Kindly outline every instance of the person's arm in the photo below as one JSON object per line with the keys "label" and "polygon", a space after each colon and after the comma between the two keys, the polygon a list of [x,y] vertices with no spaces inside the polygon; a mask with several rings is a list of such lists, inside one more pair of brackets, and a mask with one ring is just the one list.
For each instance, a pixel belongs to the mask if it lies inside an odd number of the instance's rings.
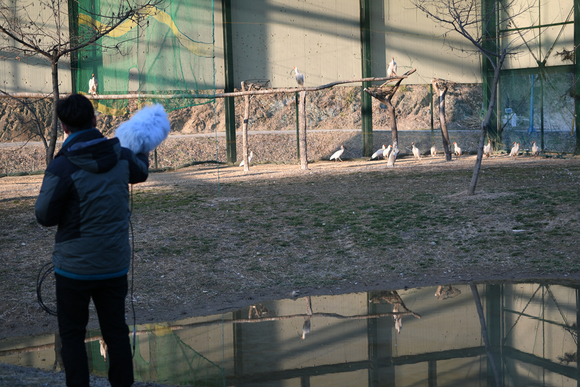
{"label": "person's arm", "polygon": [[148,172],[149,162],[149,157],[148,153],[143,153],[135,154],[130,150],[126,148],[122,148],[123,156],[127,158],[129,162],[129,183],[134,184],[146,181],[149,171]]}
{"label": "person's arm", "polygon": [[58,225],[60,218],[63,213],[63,209],[68,195],[68,190],[65,182],[58,176],[47,170],[44,177],[40,192],[35,205],[35,210],[37,222],[46,227]]}

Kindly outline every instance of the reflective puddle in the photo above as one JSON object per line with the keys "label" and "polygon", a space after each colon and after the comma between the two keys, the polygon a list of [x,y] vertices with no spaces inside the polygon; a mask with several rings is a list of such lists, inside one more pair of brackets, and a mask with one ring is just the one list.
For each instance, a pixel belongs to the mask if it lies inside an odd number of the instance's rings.
{"label": "reflective puddle", "polygon": [[[578,386],[580,372],[577,367],[578,307],[580,283],[569,282],[565,284],[544,284],[540,283],[477,285],[475,293],[469,285],[439,286],[393,291],[379,291],[332,296],[314,296],[264,302],[233,312],[172,322],[137,326],[135,365],[136,380],[158,382],[176,385],[218,386],[493,386],[497,381],[506,386]],[[55,335],[7,339],[0,342],[0,362],[52,370],[61,370]],[[93,373],[106,377],[107,368],[106,354],[98,331],[90,331],[86,344]],[[480,312],[486,323],[488,343],[484,341],[476,299],[481,299]]]}

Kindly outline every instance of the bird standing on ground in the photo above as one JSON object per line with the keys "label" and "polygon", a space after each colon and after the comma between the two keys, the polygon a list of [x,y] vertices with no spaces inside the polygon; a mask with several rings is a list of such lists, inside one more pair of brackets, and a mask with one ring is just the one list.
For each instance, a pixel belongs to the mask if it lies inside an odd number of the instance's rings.
{"label": "bird standing on ground", "polygon": [[432,157],[435,157],[437,153],[437,149],[435,145],[435,142],[433,142],[433,144],[430,150],[430,153]]}
{"label": "bird standing on ground", "polygon": [[[255,152],[251,151],[248,157],[248,165],[250,164],[252,159],[254,155],[254,153]],[[245,165],[244,160],[242,160],[239,166],[241,167]]]}
{"label": "bird standing on ground", "polygon": [[383,152],[383,158],[386,159],[388,158],[392,150],[392,145],[389,145]]}
{"label": "bird standing on ground", "polygon": [[387,70],[387,77],[389,77],[396,76],[397,68],[397,64],[394,60],[394,57],[392,57],[392,61],[389,64]]}
{"label": "bird standing on ground", "polygon": [[532,156],[534,157],[538,157],[539,155],[539,147],[537,146],[535,141],[533,141],[532,144]]}
{"label": "bird standing on ground", "polygon": [[518,156],[519,152],[519,148],[520,144],[515,142],[513,142],[513,145],[510,153],[510,157],[514,158],[514,159]]}
{"label": "bird standing on ground", "polygon": [[291,74],[293,70],[295,73],[295,79],[299,86],[303,86],[304,85],[304,81],[305,79],[304,74],[300,73],[297,68],[298,67],[293,67],[293,69],[291,72]]}
{"label": "bird standing on ground", "polygon": [[454,147],[454,152],[457,158],[461,157],[462,153],[462,151],[460,147],[458,146],[456,142],[453,143]]}
{"label": "bird standing on ground", "polygon": [[337,160],[343,161],[341,158],[342,154],[344,153],[345,149],[344,145],[341,145],[341,149],[340,149],[331,155],[329,160],[333,160],[334,158],[335,162]]}
{"label": "bird standing on ground", "polygon": [[89,94],[91,94],[93,96],[97,95],[97,91],[98,81],[95,76],[96,75],[92,74],[92,78],[89,81]]}
{"label": "bird standing on ground", "polygon": [[413,141],[412,143],[412,150],[414,157],[415,160],[419,160],[421,159],[420,155],[420,151],[415,145]]}
{"label": "bird standing on ground", "polygon": [[489,158],[491,155],[492,146],[491,148],[491,142],[492,141],[488,140],[488,144],[483,147],[483,155],[487,158]]}
{"label": "bird standing on ground", "polygon": [[384,150],[386,149],[386,145],[383,144],[382,147],[372,154],[371,159],[373,159],[378,158],[378,157],[383,155]]}

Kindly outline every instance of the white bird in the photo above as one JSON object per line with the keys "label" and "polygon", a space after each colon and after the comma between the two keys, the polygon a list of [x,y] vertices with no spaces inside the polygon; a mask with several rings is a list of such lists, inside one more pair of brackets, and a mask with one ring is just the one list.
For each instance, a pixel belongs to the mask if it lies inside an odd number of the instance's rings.
{"label": "white bird", "polygon": [[383,158],[386,159],[388,158],[392,150],[392,145],[389,145],[383,152]]}
{"label": "white bird", "polygon": [[[255,152],[251,151],[249,156],[248,157],[248,165],[250,164],[252,159],[254,155],[254,153]],[[241,167],[245,165],[244,161],[243,159],[239,165]]]}
{"label": "white bird", "polygon": [[386,150],[386,145],[383,144],[382,147],[372,154],[371,159],[373,159],[378,158],[378,157],[383,155],[385,148]]}
{"label": "white bird", "polygon": [[486,158],[489,158],[491,155],[492,148],[491,146],[491,142],[492,141],[488,140],[488,144],[483,147],[483,153]]}
{"label": "white bird", "polygon": [[389,64],[387,70],[387,77],[389,77],[396,76],[397,68],[397,64],[394,60],[394,57],[392,57],[392,61]]}
{"label": "white bird", "polygon": [[420,154],[420,150],[415,145],[413,141],[412,144],[412,150],[415,160],[419,160],[421,159]]}
{"label": "white bird", "polygon": [[515,142],[513,142],[513,145],[510,153],[510,157],[514,158],[514,159],[518,156],[519,152],[519,148],[520,144]]}
{"label": "white bird", "polygon": [[434,157],[435,157],[437,153],[437,149],[435,145],[435,142],[433,142],[433,144],[430,150],[431,156]]}
{"label": "white bird", "polygon": [[93,96],[97,95],[97,91],[98,81],[95,76],[96,75],[92,74],[92,78],[89,81],[89,94],[93,95]]}
{"label": "white bird", "polygon": [[331,155],[329,160],[338,160],[343,161],[341,158],[342,154],[343,154],[345,149],[344,145],[341,145],[341,149],[340,149]]}
{"label": "white bird", "polygon": [[462,153],[462,151],[460,147],[458,146],[456,142],[453,143],[454,147],[454,152],[455,154],[458,158],[461,157]]}
{"label": "white bird", "polygon": [[304,74],[300,73],[297,68],[298,67],[294,67],[292,71],[291,70],[291,74],[293,70],[295,73],[295,79],[299,86],[303,86],[304,85],[304,81],[305,79]]}
{"label": "white bird", "polygon": [[533,157],[538,157],[539,155],[539,147],[537,146],[535,141],[533,141],[532,146],[532,153]]}

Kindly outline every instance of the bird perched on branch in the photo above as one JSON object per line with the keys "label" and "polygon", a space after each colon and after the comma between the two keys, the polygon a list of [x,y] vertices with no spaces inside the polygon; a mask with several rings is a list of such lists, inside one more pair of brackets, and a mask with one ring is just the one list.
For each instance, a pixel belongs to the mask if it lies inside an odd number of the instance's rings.
{"label": "bird perched on branch", "polygon": [[389,64],[387,70],[387,77],[389,77],[396,76],[397,68],[397,64],[394,60],[394,57],[392,57],[392,61]]}
{"label": "bird perched on branch", "polygon": [[435,145],[435,142],[433,142],[433,144],[431,148],[430,149],[430,153],[432,157],[435,157],[437,153],[437,149]]}
{"label": "bird perched on branch", "polygon": [[491,155],[492,148],[490,139],[489,141],[488,139],[488,144],[483,147],[483,155],[487,158],[489,158]]}
{"label": "bird perched on branch", "polygon": [[519,152],[519,148],[520,144],[515,142],[513,142],[513,145],[510,153],[510,157],[514,158],[514,159],[518,156]]}
{"label": "bird perched on branch", "polygon": [[462,151],[460,147],[458,146],[456,142],[453,143],[454,147],[454,152],[457,158],[461,157],[462,153]]}
{"label": "bird perched on branch", "polygon": [[340,149],[331,155],[329,160],[333,160],[334,158],[335,162],[337,160],[343,161],[341,158],[341,157],[345,150],[345,146],[343,145],[341,145],[341,149]]}
{"label": "bird perched on branch", "polygon": [[415,160],[419,160],[421,159],[420,155],[420,151],[415,145],[413,141],[412,143],[412,150],[414,157]]}
{"label": "bird perched on branch", "polygon": [[383,152],[383,158],[386,159],[388,158],[392,150],[392,145],[389,145]]}
{"label": "bird perched on branch", "polygon": [[[254,157],[254,153],[255,152],[251,151],[248,157],[248,165],[250,164],[253,157]],[[239,165],[241,167],[243,167],[245,164],[243,159]]]}
{"label": "bird perched on branch", "polygon": [[535,141],[533,141],[532,144],[532,156],[534,157],[538,157],[539,155],[539,147],[537,146]]}
{"label": "bird perched on branch", "polygon": [[96,78],[94,74],[92,74],[92,78],[89,81],[89,94],[91,94],[93,96],[97,95],[98,80]]}
{"label": "bird perched on branch", "polygon": [[304,74],[300,73],[297,68],[298,67],[293,67],[293,69],[290,73],[293,71],[295,72],[295,79],[299,86],[303,86],[304,85],[304,81],[305,79]]}
{"label": "bird perched on branch", "polygon": [[371,159],[374,159],[380,157],[378,156],[383,156],[384,150],[386,149],[386,145],[383,144],[382,147],[372,154]]}

